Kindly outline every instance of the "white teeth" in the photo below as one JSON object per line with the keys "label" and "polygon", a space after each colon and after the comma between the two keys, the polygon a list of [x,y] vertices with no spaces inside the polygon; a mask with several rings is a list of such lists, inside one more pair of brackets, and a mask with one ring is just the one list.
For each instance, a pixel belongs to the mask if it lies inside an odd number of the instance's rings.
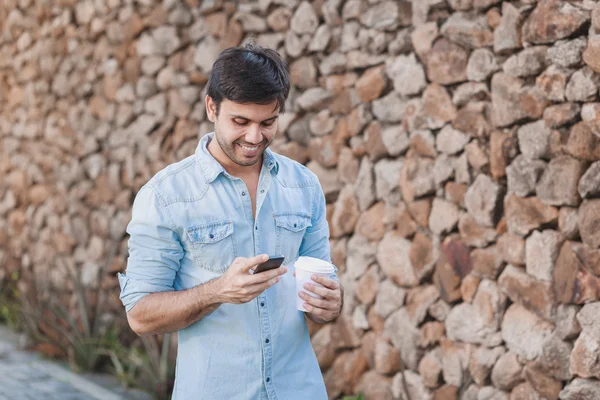
{"label": "white teeth", "polygon": [[256,151],[258,148],[258,146],[254,147],[240,146],[244,149],[248,151]]}

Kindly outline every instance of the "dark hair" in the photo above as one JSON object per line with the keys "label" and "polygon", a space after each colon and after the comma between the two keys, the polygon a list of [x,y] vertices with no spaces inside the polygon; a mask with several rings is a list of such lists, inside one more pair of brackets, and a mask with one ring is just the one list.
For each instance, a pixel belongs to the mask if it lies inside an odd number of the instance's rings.
{"label": "dark hair", "polygon": [[285,102],[288,96],[290,88],[289,69],[288,65],[276,51],[249,42],[243,47],[235,47],[226,49],[222,51],[215,62],[209,75],[207,95],[211,97],[216,105],[216,111],[218,115],[222,100],[226,99],[238,103],[268,104],[276,100],[279,108],[279,112],[285,112]]}

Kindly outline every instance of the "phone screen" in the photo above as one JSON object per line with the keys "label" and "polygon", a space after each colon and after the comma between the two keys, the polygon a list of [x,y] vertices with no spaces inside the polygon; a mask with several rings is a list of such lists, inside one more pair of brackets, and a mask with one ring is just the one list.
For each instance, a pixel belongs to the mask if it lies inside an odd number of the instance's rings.
{"label": "phone screen", "polygon": [[270,257],[269,260],[257,266],[257,267],[254,273],[259,273],[280,267],[284,260],[284,256],[279,256],[275,257]]}

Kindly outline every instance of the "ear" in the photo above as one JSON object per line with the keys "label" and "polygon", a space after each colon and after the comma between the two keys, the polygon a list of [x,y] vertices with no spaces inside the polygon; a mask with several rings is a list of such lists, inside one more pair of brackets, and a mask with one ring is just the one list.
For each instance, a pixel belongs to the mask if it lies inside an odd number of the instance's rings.
{"label": "ear", "polygon": [[210,96],[206,95],[205,98],[205,104],[206,108],[207,116],[210,121],[214,123],[216,120],[216,104]]}

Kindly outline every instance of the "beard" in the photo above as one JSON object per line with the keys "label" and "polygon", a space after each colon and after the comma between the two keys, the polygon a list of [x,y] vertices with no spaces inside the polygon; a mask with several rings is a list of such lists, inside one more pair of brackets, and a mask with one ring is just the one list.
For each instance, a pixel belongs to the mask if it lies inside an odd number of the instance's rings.
{"label": "beard", "polygon": [[[224,153],[229,157],[231,161],[240,166],[252,166],[262,159],[262,156],[267,147],[271,144],[272,140],[268,141],[266,138],[259,144],[251,144],[246,142],[242,139],[238,139],[232,142],[227,142],[223,136],[215,126],[215,137],[217,142]],[[246,152],[242,149],[240,145],[256,147],[255,146],[259,147],[256,153],[257,154]]]}

